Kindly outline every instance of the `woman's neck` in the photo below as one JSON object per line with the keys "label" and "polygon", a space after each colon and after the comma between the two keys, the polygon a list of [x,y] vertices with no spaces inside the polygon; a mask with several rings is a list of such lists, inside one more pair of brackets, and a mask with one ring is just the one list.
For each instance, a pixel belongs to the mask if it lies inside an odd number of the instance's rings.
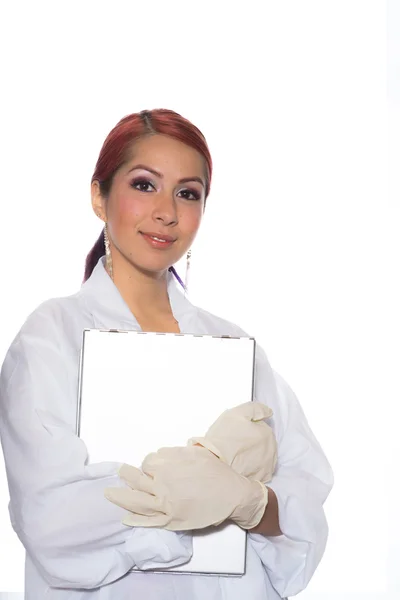
{"label": "woman's neck", "polygon": [[126,262],[125,264],[118,260],[113,260],[113,280],[122,297],[134,315],[149,318],[156,316],[168,316],[172,315],[172,311],[169,300],[168,289],[167,271],[159,274],[147,273]]}

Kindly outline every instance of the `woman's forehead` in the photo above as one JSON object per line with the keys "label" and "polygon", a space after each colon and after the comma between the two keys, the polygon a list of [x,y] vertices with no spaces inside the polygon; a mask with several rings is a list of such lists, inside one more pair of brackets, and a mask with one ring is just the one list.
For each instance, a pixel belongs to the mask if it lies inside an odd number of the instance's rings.
{"label": "woman's forehead", "polygon": [[159,134],[154,135],[148,136],[142,138],[133,144],[127,161],[124,166],[124,171],[128,172],[137,164],[145,165],[156,171],[163,173],[176,172],[180,177],[204,175],[205,163],[203,156],[198,151],[184,143],[171,137]]}

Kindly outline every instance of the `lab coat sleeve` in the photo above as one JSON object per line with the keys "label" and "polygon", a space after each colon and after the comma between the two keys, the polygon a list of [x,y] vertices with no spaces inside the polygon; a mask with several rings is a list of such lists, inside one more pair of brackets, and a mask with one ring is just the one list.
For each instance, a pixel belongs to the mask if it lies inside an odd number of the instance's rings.
{"label": "lab coat sleeve", "polygon": [[250,542],[259,556],[269,576],[271,583],[282,598],[295,595],[304,590],[308,584],[322,558],[327,542],[328,528],[323,505],[333,485],[333,475],[329,464],[320,446],[312,432],[296,396],[284,380],[275,372],[276,402],[269,403],[268,393],[263,395],[263,374],[261,374],[257,394],[257,400],[273,406],[274,412],[273,426],[276,433],[278,445],[278,462],[274,476],[267,486],[274,490],[278,500],[280,529],[284,535],[276,537],[268,537],[257,534],[249,534]]}
{"label": "lab coat sleeve", "polygon": [[[192,555],[191,536],[157,529],[128,528],[120,522],[126,512],[104,498],[104,488],[124,485],[117,474],[120,463],[87,464],[87,451],[84,443],[76,436],[73,417],[76,407],[76,381],[65,367],[66,356],[70,351],[52,320],[39,315],[28,320],[7,354],[0,377],[0,431],[10,495],[9,511],[13,528],[42,576],[52,588],[90,589],[110,583],[123,576],[133,567],[144,569],[173,566],[187,562]],[[132,443],[134,443],[135,429],[132,423]]]}

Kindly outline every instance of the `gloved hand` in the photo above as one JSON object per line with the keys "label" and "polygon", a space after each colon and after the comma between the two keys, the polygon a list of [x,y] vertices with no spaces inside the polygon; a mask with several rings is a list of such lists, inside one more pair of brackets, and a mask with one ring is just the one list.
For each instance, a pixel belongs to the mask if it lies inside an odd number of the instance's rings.
{"label": "gloved hand", "polygon": [[277,444],[272,428],[263,420],[270,418],[274,412],[264,404],[253,402],[248,402],[226,411],[212,424],[204,437],[191,438],[188,442],[189,445],[199,444],[209,450],[243,476],[266,483],[271,480],[277,461]]}
{"label": "gloved hand", "polygon": [[164,448],[147,456],[142,465],[143,472],[129,465],[123,465],[119,472],[120,477],[128,484],[129,488],[106,488],[105,493],[106,499],[131,512],[122,522],[127,525],[137,527],[160,527],[175,531],[193,530],[219,524],[228,519],[232,520],[245,529],[251,529],[257,526],[264,514],[268,501],[268,490],[262,483],[245,478],[204,448],[193,446],[186,447]]}

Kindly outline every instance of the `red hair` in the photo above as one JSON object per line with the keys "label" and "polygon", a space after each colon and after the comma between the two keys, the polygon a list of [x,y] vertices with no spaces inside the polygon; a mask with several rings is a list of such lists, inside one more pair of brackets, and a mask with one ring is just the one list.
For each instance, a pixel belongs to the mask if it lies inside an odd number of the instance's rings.
{"label": "red hair", "polygon": [[[209,195],[212,173],[212,158],[205,138],[199,129],[189,121],[174,111],[163,109],[157,109],[150,111],[144,111],[129,115],[120,120],[107,136],[101,149],[91,181],[98,181],[102,195],[106,198],[110,191],[115,174],[129,158],[133,144],[143,137],[156,134],[166,135],[184,143],[198,151],[204,157],[206,168],[206,184],[205,197]],[[105,255],[104,238],[103,231],[86,258],[84,281],[88,279],[101,256]]]}

